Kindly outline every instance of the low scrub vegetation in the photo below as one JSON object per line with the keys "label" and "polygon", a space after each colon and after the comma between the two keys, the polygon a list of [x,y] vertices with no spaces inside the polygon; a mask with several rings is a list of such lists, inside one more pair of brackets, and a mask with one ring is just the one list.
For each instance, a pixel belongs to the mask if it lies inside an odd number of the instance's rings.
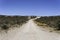
{"label": "low scrub vegetation", "polygon": [[4,30],[10,29],[8,28],[11,27],[18,27],[13,25],[21,25],[25,23],[29,20],[28,17],[29,16],[6,16],[0,15],[0,28]]}
{"label": "low scrub vegetation", "polygon": [[31,19],[36,18],[36,16],[31,16]]}
{"label": "low scrub vegetation", "polygon": [[45,24],[48,26],[53,28],[57,30],[60,30],[60,16],[45,16],[43,17],[42,15],[42,17],[35,20],[35,21],[40,23]]}

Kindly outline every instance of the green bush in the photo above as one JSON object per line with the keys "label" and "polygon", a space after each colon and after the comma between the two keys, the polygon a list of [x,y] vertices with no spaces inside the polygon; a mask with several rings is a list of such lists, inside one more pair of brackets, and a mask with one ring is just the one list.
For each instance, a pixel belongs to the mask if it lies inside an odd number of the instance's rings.
{"label": "green bush", "polygon": [[60,21],[58,21],[57,24],[57,30],[60,30]]}
{"label": "green bush", "polygon": [[3,25],[1,28],[4,30],[8,30],[10,28],[6,25]]}

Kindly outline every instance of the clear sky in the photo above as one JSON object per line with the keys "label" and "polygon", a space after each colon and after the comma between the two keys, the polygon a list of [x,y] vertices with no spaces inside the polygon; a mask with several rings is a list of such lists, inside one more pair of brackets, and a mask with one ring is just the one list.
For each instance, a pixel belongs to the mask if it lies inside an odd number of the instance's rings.
{"label": "clear sky", "polygon": [[60,0],[0,0],[0,15],[32,15],[41,16],[45,16],[56,15],[60,15]]}

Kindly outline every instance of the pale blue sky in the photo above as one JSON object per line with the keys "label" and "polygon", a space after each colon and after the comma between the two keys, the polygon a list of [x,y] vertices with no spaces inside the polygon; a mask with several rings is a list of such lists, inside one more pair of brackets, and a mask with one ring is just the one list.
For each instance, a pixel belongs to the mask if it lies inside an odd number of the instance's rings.
{"label": "pale blue sky", "polygon": [[0,0],[0,15],[32,15],[41,16],[45,16],[56,15],[60,15],[60,0]]}

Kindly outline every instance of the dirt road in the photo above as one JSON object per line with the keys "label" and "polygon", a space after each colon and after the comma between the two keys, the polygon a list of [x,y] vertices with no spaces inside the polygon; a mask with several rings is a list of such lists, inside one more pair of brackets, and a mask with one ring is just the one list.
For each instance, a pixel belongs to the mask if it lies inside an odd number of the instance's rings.
{"label": "dirt road", "polygon": [[45,31],[43,31],[43,29],[38,27],[33,21],[32,19],[30,20],[25,24],[21,27],[20,28],[16,28],[11,30],[9,30],[7,34],[5,33],[0,34],[0,40],[60,40],[60,35],[58,35],[58,34]]}

